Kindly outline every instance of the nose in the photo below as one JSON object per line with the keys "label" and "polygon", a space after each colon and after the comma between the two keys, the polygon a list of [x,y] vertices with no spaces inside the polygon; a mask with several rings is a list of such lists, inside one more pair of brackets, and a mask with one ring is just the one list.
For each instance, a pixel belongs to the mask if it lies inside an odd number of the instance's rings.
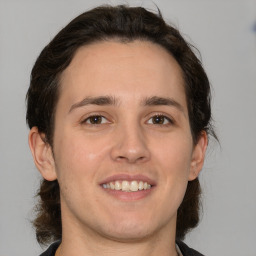
{"label": "nose", "polygon": [[111,157],[114,161],[121,162],[126,162],[131,164],[134,163],[142,163],[147,162],[150,158],[150,152],[147,144],[146,137],[139,125],[135,125],[131,126],[131,125],[124,127],[119,127],[119,131],[115,131],[114,141],[113,142],[113,146],[111,150]]}

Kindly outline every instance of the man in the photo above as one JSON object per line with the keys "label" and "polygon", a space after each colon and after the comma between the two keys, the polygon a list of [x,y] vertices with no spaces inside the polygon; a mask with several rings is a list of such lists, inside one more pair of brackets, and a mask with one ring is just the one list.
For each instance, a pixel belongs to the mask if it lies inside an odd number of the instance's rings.
{"label": "man", "polygon": [[199,205],[200,187],[198,176],[202,168],[208,141],[208,134],[215,134],[211,128],[210,90],[208,79],[199,61],[177,30],[165,23],[160,14],[156,15],[142,8],[116,7],[102,6],[82,14],[69,23],[43,50],[37,60],[31,74],[31,82],[27,97],[27,121],[30,128],[29,143],[35,163],[43,178],[39,193],[40,203],[37,217],[34,222],[38,241],[44,244],[55,241],[43,255],[145,255],[192,256],[201,254],[186,246],[182,241],[188,231],[197,225],[199,218]]}

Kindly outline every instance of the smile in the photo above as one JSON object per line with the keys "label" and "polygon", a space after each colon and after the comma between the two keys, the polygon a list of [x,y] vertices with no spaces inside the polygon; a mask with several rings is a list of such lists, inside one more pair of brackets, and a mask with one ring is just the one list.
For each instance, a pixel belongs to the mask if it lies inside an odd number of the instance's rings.
{"label": "smile", "polygon": [[128,181],[125,180],[121,181],[115,181],[102,184],[102,186],[104,189],[117,190],[127,192],[135,192],[145,190],[149,190],[152,186],[152,185],[146,182],[133,180],[134,181]]}

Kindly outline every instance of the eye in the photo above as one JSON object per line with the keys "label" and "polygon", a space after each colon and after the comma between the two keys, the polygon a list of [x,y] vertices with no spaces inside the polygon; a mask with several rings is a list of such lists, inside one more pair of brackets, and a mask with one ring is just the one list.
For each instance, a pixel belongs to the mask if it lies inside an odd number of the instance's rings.
{"label": "eye", "polygon": [[174,122],[171,119],[163,115],[156,115],[152,117],[151,117],[148,122],[149,124],[164,125],[172,124]]}
{"label": "eye", "polygon": [[94,115],[92,116],[91,116],[85,119],[82,123],[88,124],[95,125],[101,124],[108,123],[108,120],[104,117],[100,115]]}

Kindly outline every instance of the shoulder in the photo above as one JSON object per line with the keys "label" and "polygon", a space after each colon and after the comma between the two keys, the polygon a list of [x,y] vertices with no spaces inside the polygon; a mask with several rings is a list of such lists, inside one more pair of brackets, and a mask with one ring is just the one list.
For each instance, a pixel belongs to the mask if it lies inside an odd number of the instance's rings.
{"label": "shoulder", "polygon": [[58,241],[54,243],[50,245],[50,246],[45,252],[40,255],[41,256],[54,256],[58,247],[59,247],[60,243],[60,241]]}
{"label": "shoulder", "polygon": [[204,256],[204,255],[189,247],[184,243],[181,241],[176,241],[177,245],[178,245],[183,256]]}

